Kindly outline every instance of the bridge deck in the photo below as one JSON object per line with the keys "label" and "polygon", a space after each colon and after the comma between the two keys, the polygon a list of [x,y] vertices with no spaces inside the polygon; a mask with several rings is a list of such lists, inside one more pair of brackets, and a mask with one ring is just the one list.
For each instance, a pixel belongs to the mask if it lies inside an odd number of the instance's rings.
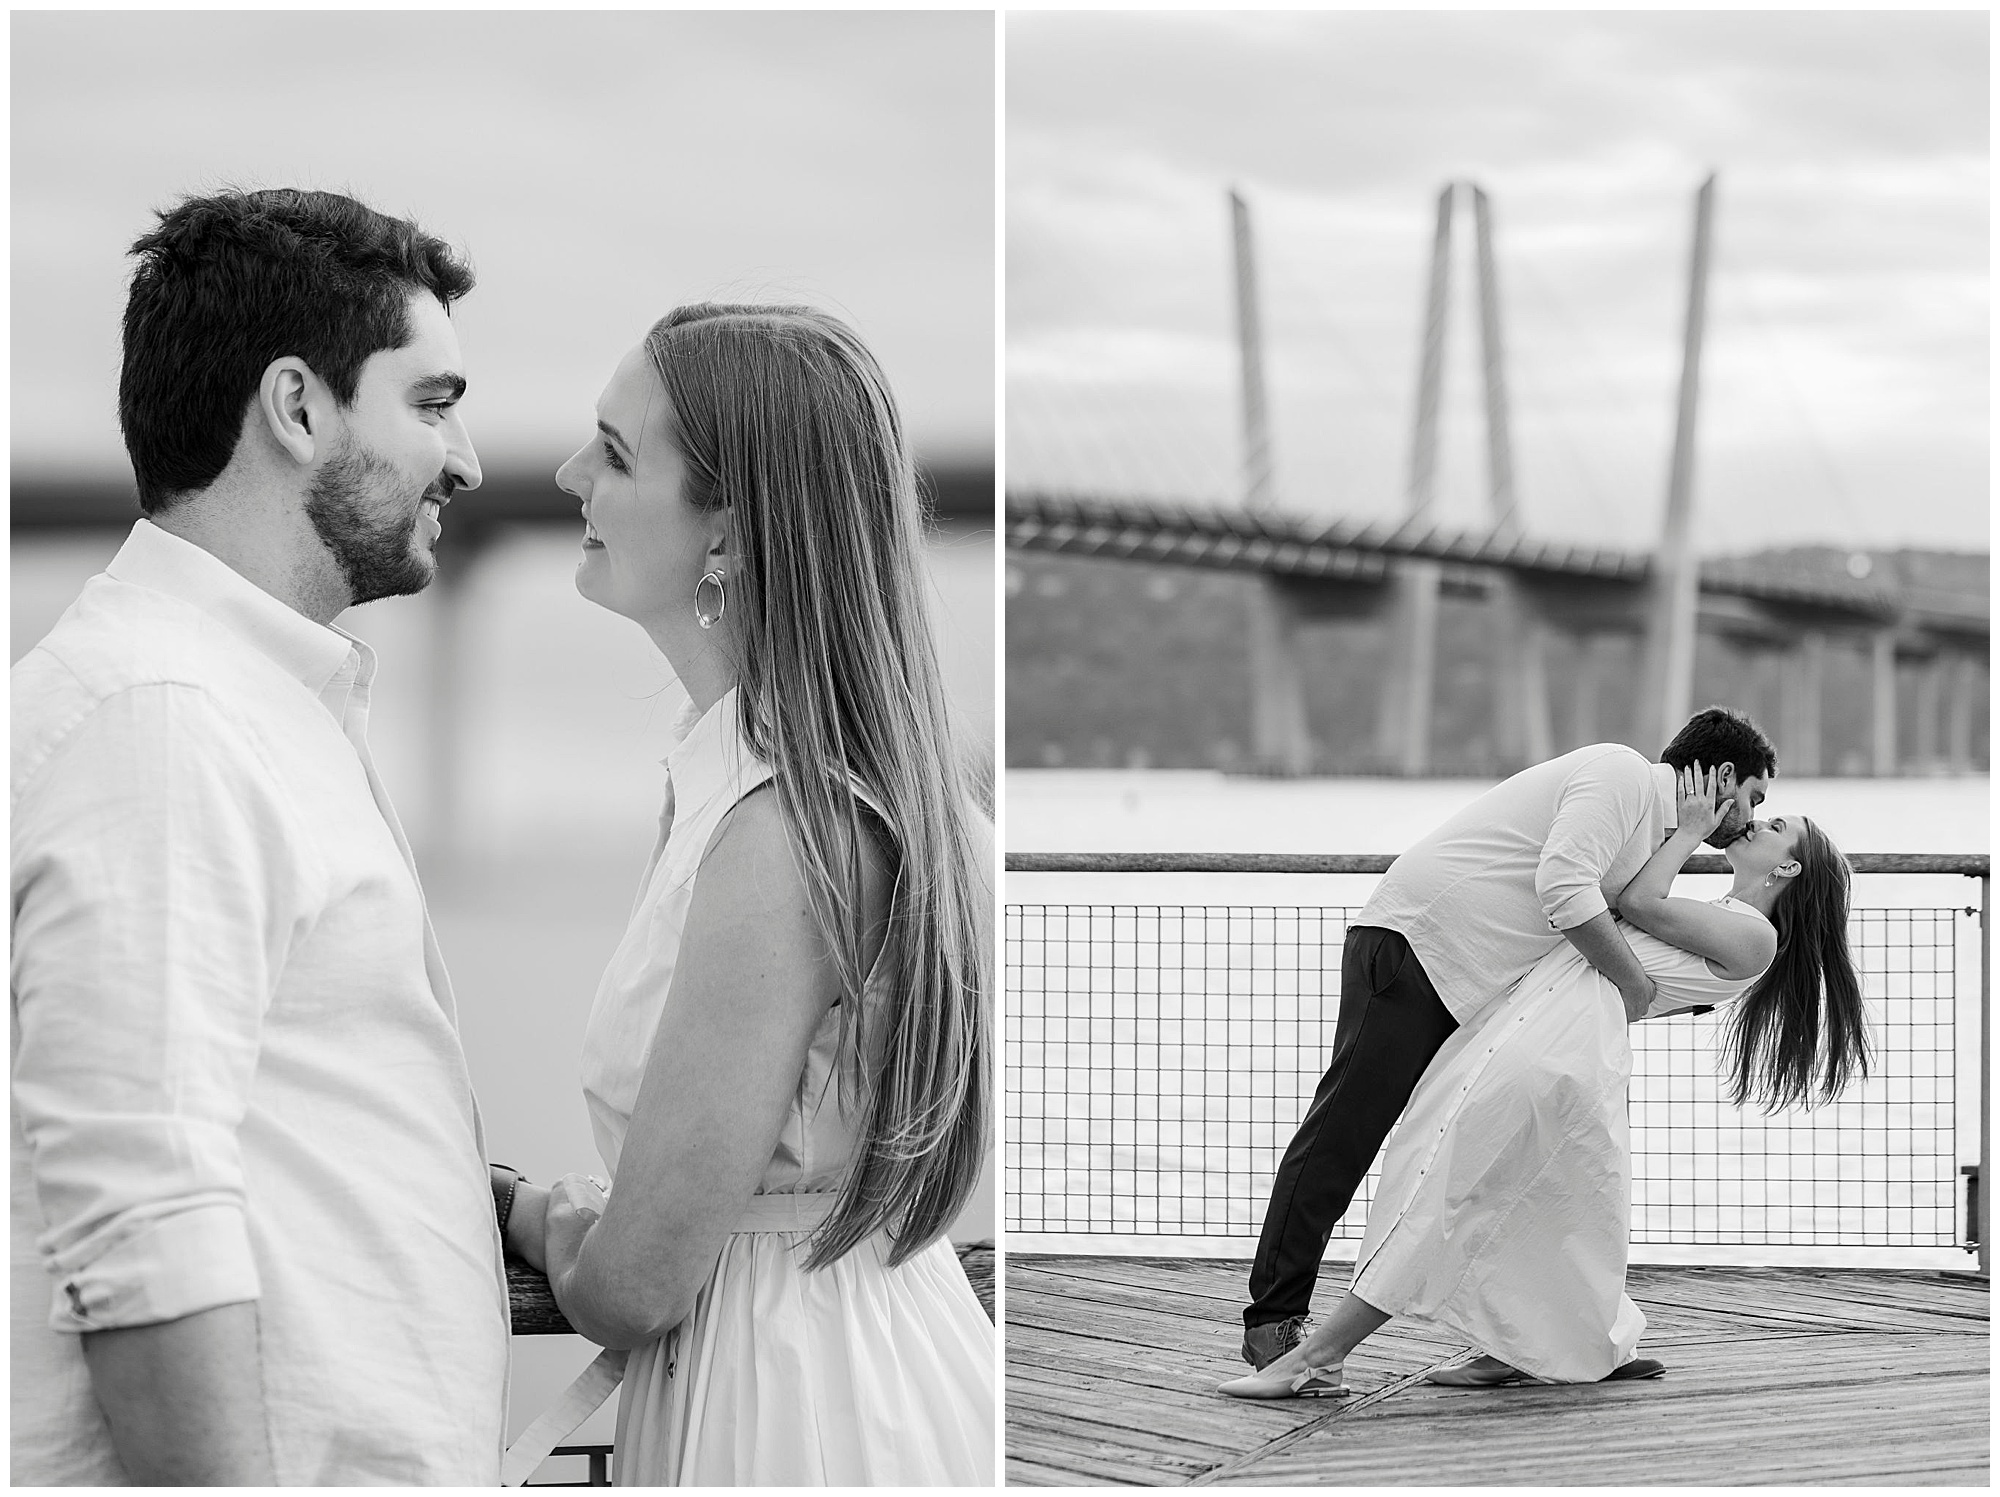
{"label": "bridge deck", "polygon": [[1987,1485],[1989,1466],[1988,1289],[1983,1281],[1912,1271],[1634,1267],[1629,1288],[1651,1322],[1644,1349],[1669,1365],[1665,1379],[1627,1384],[1458,1391],[1422,1383],[1420,1373],[1468,1349],[1454,1336],[1391,1324],[1349,1361],[1350,1398],[1340,1402],[1241,1403],[1212,1393],[1213,1383],[1236,1374],[1244,1264],[1012,1255],[1007,1265],[1007,1481],[1014,1485]]}

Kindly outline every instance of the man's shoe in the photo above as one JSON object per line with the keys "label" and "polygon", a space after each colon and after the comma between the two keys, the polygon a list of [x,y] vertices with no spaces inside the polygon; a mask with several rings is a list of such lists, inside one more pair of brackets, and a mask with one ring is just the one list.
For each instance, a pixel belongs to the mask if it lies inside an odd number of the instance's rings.
{"label": "man's shoe", "polygon": [[1299,1315],[1275,1322],[1245,1328],[1241,1357],[1258,1371],[1301,1344],[1306,1334],[1307,1316]]}
{"label": "man's shoe", "polygon": [[1660,1361],[1650,1358],[1635,1358],[1622,1364],[1606,1375],[1603,1381],[1615,1381],[1658,1378],[1664,1375],[1666,1368]]}

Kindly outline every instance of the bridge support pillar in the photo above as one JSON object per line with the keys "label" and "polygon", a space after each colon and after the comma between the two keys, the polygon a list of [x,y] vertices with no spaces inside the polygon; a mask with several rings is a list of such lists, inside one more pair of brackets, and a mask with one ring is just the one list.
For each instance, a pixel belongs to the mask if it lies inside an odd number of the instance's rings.
{"label": "bridge support pillar", "polygon": [[1893,777],[1898,769],[1897,757],[1895,635],[1892,629],[1883,628],[1874,631],[1871,641],[1872,727],[1871,773],[1879,777]]}
{"label": "bridge support pillar", "polygon": [[441,561],[424,601],[428,619],[427,697],[424,728],[428,802],[420,836],[428,866],[451,865],[467,855],[464,760],[466,751],[464,730],[470,595],[473,576],[497,537],[491,528],[477,525],[455,533],[451,550]]}
{"label": "bridge support pillar", "polygon": [[1503,573],[1495,579],[1493,626],[1497,633],[1500,657],[1493,698],[1495,739],[1504,772],[1509,773],[1554,756],[1546,671],[1546,629],[1512,578]]}
{"label": "bridge support pillar", "polygon": [[1294,775],[1311,772],[1312,756],[1297,649],[1298,611],[1274,580],[1259,575],[1248,592],[1247,602],[1251,697],[1253,758],[1259,768]]}
{"label": "bridge support pillar", "polygon": [[1386,613],[1390,647],[1378,722],[1378,752],[1389,772],[1414,777],[1429,773],[1431,712],[1434,695],[1439,621],[1441,568],[1433,561],[1407,561],[1397,569],[1395,601]]}
{"label": "bridge support pillar", "polygon": [[1818,776],[1824,773],[1822,725],[1826,643],[1825,634],[1813,629],[1802,635],[1794,652],[1785,660],[1780,675],[1780,719],[1784,736],[1781,760],[1789,771],[1800,776]]}
{"label": "bridge support pillar", "polygon": [[1954,774],[1970,773],[1973,768],[1973,734],[1974,708],[1979,682],[1979,662],[1970,654],[1954,653],[1948,657],[1950,663],[1945,705],[1945,750],[1947,767]]}
{"label": "bridge support pillar", "polygon": [[1592,631],[1575,635],[1576,653],[1567,748],[1581,747],[1601,741],[1601,715],[1602,666],[1598,635]]}
{"label": "bridge support pillar", "polygon": [[1915,690],[1912,757],[1917,773],[1929,773],[1940,767],[1946,661],[1936,654],[1915,660],[1914,680]]}

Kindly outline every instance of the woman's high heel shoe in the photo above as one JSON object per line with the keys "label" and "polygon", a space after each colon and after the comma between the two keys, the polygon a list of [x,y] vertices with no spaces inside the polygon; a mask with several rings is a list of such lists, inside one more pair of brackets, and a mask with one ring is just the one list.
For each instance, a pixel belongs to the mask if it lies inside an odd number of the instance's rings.
{"label": "woman's high heel shoe", "polygon": [[1217,1387],[1218,1392],[1232,1397],[1250,1399],[1339,1398],[1348,1396],[1349,1390],[1344,1385],[1342,1364],[1323,1367],[1308,1367],[1294,1374],[1255,1373],[1227,1381]]}

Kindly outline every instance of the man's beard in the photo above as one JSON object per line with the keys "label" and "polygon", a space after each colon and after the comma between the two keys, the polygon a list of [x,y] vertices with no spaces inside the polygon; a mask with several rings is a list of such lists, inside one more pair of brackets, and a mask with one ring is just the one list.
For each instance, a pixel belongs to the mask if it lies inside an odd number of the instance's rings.
{"label": "man's beard", "polygon": [[305,499],[305,514],[341,569],[354,605],[420,592],[434,579],[436,559],[415,543],[418,503],[414,498],[406,511],[395,497],[406,482],[391,465],[349,441],[333,454],[312,480]]}

